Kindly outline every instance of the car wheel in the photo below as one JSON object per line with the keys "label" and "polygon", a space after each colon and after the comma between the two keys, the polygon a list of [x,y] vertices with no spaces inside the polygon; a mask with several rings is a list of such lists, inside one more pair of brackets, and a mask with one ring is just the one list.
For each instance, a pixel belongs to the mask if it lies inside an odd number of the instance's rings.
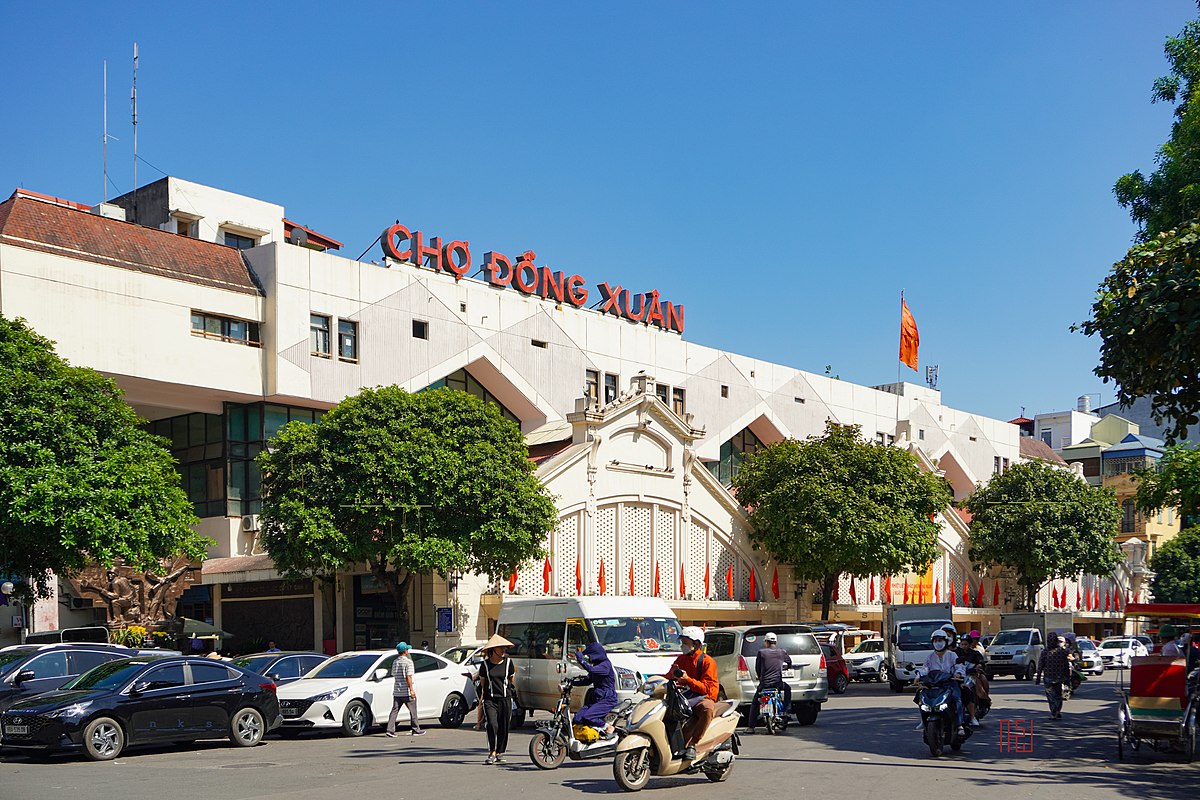
{"label": "car wheel", "polygon": [[369,724],[369,712],[366,705],[361,700],[355,699],[348,703],[343,714],[342,728],[344,736],[357,737],[364,735]]}
{"label": "car wheel", "polygon": [[844,674],[838,674],[833,680],[830,685],[832,691],[836,694],[844,694],[847,689],[849,681]]}
{"label": "car wheel", "polygon": [[245,707],[236,712],[231,719],[229,737],[233,744],[243,747],[253,747],[260,743],[266,731],[266,725],[263,715],[257,709],[250,707]]}
{"label": "car wheel", "polygon": [[84,752],[88,759],[95,761],[111,760],[117,757],[124,748],[125,738],[121,725],[112,718],[101,717],[94,720],[85,727],[83,736]]}
{"label": "car wheel", "polygon": [[879,671],[875,681],[880,682],[889,682],[889,675],[888,668],[886,663],[881,663],[879,667]]}
{"label": "car wheel", "polygon": [[798,725],[805,726],[814,724],[820,711],[820,704],[813,702],[795,704],[793,708],[795,714],[796,714]]}
{"label": "car wheel", "polygon": [[457,693],[452,693],[446,698],[442,712],[439,719],[442,726],[448,728],[457,728],[461,726],[465,718],[467,710],[467,704],[465,698],[461,695]]}

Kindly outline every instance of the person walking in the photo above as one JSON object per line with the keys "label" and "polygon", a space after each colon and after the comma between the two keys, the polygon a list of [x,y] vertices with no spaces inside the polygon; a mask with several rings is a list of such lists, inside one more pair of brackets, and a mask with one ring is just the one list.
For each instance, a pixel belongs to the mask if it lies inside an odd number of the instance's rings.
{"label": "person walking", "polygon": [[513,643],[498,635],[493,635],[484,646],[485,655],[474,677],[480,689],[490,752],[484,764],[504,764],[512,713],[513,685],[518,666],[506,656]]}
{"label": "person walking", "polygon": [[1042,683],[1044,678],[1045,691],[1049,706],[1051,720],[1062,719],[1063,695],[1063,684],[1070,680],[1070,669],[1067,649],[1061,646],[1061,641],[1057,633],[1048,633],[1047,638],[1047,645],[1039,657],[1035,682]]}
{"label": "person walking", "polygon": [[407,706],[410,719],[410,734],[414,736],[424,735],[426,731],[420,727],[418,716],[416,691],[413,682],[415,671],[413,662],[408,654],[411,646],[403,641],[396,644],[398,655],[393,663],[392,674],[394,678],[393,701],[387,724],[386,736],[393,739],[396,735],[396,727],[398,714],[401,707]]}

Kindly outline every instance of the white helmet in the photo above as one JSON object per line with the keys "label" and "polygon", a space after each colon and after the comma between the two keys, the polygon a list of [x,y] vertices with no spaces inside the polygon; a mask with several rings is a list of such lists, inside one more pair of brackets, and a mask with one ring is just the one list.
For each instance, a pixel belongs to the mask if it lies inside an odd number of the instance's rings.
{"label": "white helmet", "polygon": [[946,633],[949,641],[955,641],[958,637],[957,629],[951,624],[947,623],[940,628]]}
{"label": "white helmet", "polygon": [[688,626],[683,628],[680,634],[680,638],[686,638],[697,642],[698,644],[703,645],[705,640],[703,629],[697,626]]}
{"label": "white helmet", "polygon": [[764,641],[769,642],[777,642],[778,640],[777,634],[773,632],[767,632],[764,637]]}

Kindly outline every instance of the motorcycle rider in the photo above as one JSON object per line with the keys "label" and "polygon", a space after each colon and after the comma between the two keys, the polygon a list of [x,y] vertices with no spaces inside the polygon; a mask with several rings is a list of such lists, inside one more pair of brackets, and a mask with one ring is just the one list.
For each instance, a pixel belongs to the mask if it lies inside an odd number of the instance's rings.
{"label": "motorcycle rider", "polygon": [[757,689],[750,707],[748,726],[748,732],[753,733],[757,725],[760,699],[764,690],[774,689],[782,692],[784,713],[791,708],[791,687],[783,680],[783,671],[785,667],[790,669],[792,665],[790,654],[778,647],[778,635],[772,631],[764,635],[764,646],[757,652],[755,668],[759,681]]}
{"label": "motorcycle rider", "polygon": [[577,650],[574,654],[576,661],[588,674],[573,681],[574,685],[588,685],[592,686],[585,698],[585,703],[574,716],[574,721],[597,729],[606,738],[613,736],[612,727],[606,723],[606,715],[614,709],[618,701],[615,670],[601,644],[592,642],[581,650]]}
{"label": "motorcycle rider", "polygon": [[959,665],[957,653],[949,648],[950,636],[945,629],[937,629],[931,634],[930,641],[934,652],[930,653],[923,664],[921,678],[933,671],[940,671],[950,673],[953,679],[950,685],[949,695],[958,735],[965,736],[964,721],[964,711],[960,687],[965,675],[965,667]]}
{"label": "motorcycle rider", "polygon": [[1071,674],[1070,681],[1070,689],[1072,694],[1086,678],[1083,672],[1083,653],[1077,642],[1077,636],[1073,630],[1063,633],[1064,646],[1067,651],[1069,665]]}
{"label": "motorcycle rider", "polygon": [[964,718],[969,720],[972,727],[978,727],[979,723],[976,717],[976,701],[980,691],[980,675],[985,659],[973,645],[968,635],[961,638],[954,652],[958,659],[957,663],[963,667],[965,675],[962,696],[964,707]]}
{"label": "motorcycle rider", "polygon": [[682,728],[685,749],[682,754],[682,760],[690,762],[696,759],[695,745],[699,742],[712,720],[714,715],[720,687],[715,660],[703,654],[704,631],[696,626],[686,626],[680,633],[681,654],[675,660],[665,677],[671,679],[679,687],[691,708],[692,715]]}

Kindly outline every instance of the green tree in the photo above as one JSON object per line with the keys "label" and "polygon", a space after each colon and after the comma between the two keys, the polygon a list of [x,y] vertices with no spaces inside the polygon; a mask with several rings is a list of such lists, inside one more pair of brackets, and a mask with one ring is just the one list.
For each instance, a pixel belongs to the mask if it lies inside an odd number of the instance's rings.
{"label": "green tree", "polygon": [[828,422],[823,436],[800,440],[788,439],[766,447],[747,458],[733,482],[735,494],[748,511],[753,541],[793,568],[799,579],[821,582],[822,618],[828,619],[834,583],[842,572],[858,577],[881,574],[892,574],[908,569],[923,571],[935,560],[938,526],[931,517],[946,508],[952,497],[945,480],[921,470],[915,457],[905,450],[863,440],[860,426],[841,426]]}
{"label": "green tree", "polygon": [[1135,502],[1140,511],[1147,514],[1166,508],[1176,508],[1180,514],[1181,526],[1191,524],[1200,516],[1200,451],[1177,445],[1169,447],[1155,469],[1139,472]]}
{"label": "green tree", "polygon": [[464,571],[501,575],[542,554],[542,542],[557,520],[556,503],[536,478],[524,439],[516,425],[502,418],[497,408],[465,392],[446,389],[409,393],[395,386],[369,389],[345,400],[314,425],[292,423],[282,429],[259,459],[263,472],[262,539],[279,570],[290,576],[331,575],[363,564],[392,595],[404,635],[408,634],[407,597],[415,575]]}
{"label": "green tree", "polygon": [[46,596],[54,573],[69,577],[94,561],[110,567],[117,558],[142,570],[162,571],[160,560],[181,555],[203,559],[207,541],[191,528],[197,522],[165,440],[148,433],[113,381],[90,369],[71,366],[56,354],[53,343],[32,331],[23,320],[0,317],[0,574],[28,576],[30,594]]}
{"label": "green tree", "polygon": [[1176,37],[1168,38],[1165,49],[1171,72],[1153,85],[1152,100],[1175,104],[1175,119],[1168,142],[1158,150],[1156,170],[1147,178],[1139,170],[1123,176],[1115,183],[1114,194],[1138,225],[1137,244],[1112,269],[1099,287],[1090,318],[1079,327],[1089,336],[1099,335],[1102,342],[1099,366],[1094,371],[1100,378],[1117,383],[1117,400],[1128,405],[1141,396],[1150,396],[1158,422],[1172,420],[1169,438],[1183,437],[1186,426],[1197,424],[1200,403],[1200,350],[1193,345],[1200,335],[1200,226],[1195,221],[1200,214],[1200,106],[1190,104],[1200,75],[1200,21],[1190,21]]}
{"label": "green tree", "polygon": [[1200,528],[1194,527],[1181,531],[1178,535],[1159,547],[1150,560],[1150,567],[1156,574],[1151,585],[1155,601],[1162,603],[1200,603]]}
{"label": "green tree", "polygon": [[963,504],[971,513],[969,557],[974,564],[985,567],[999,565],[1014,568],[1023,591],[1022,607],[1033,610],[1037,592],[1048,581],[1085,574],[1109,573],[1122,559],[1114,538],[1120,515],[1113,492],[1109,489],[1093,487],[1072,473],[1037,460],[1014,465],[975,491]]}

